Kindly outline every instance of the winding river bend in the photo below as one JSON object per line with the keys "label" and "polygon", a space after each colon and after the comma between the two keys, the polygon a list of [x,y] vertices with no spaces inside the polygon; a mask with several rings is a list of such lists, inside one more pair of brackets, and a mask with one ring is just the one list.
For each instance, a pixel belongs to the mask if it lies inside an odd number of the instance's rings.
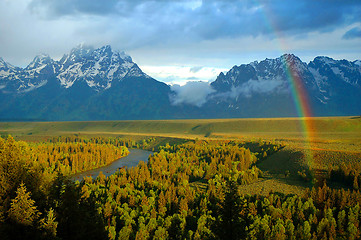
{"label": "winding river bend", "polygon": [[117,160],[106,166],[91,170],[90,170],[76,174],[70,178],[74,181],[79,180],[79,181],[83,180],[83,177],[88,176],[92,176],[90,177],[96,178],[101,171],[105,176],[109,176],[113,174],[117,171],[118,168],[124,167],[128,167],[128,168],[132,167],[137,166],[140,161],[147,162],[148,160],[149,155],[153,154],[153,152],[140,149],[129,149],[130,153],[126,156]]}

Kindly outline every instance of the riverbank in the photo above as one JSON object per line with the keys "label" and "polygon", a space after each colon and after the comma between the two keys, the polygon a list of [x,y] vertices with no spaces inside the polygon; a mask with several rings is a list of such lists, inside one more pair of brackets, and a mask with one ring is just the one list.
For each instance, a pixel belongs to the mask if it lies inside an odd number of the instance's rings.
{"label": "riverbank", "polygon": [[152,153],[154,152],[140,149],[129,149],[130,153],[126,156],[116,160],[110,164],[99,168],[90,170],[73,175],[71,178],[74,181],[79,181],[83,180],[84,177],[89,176],[93,178],[96,178],[99,174],[101,171],[105,176],[109,176],[115,173],[119,168],[123,168],[124,167],[129,168],[134,167],[138,165],[140,161],[147,162],[148,160],[149,155],[154,154]]}

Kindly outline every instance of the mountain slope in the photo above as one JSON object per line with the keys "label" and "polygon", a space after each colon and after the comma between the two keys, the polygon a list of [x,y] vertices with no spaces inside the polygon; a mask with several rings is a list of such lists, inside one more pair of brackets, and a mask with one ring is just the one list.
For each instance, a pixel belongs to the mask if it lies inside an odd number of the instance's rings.
{"label": "mountain slope", "polygon": [[304,63],[297,57],[291,54],[287,54],[275,59],[267,59],[260,62],[255,62],[232,67],[226,74],[221,73],[211,85],[216,91],[207,105],[218,105],[220,110],[227,116],[231,117],[235,116],[242,117],[278,117],[297,116],[296,105],[300,104],[300,98],[306,99],[312,110],[314,115],[318,116],[339,115],[352,115],[361,114],[361,109],[360,105],[361,97],[361,69],[357,62],[352,62],[345,60],[338,61],[325,57],[317,57],[308,64]]}
{"label": "mountain slope", "polygon": [[14,67],[0,59],[0,87],[0,101],[4,104],[0,105],[0,118],[4,120],[98,120],[123,119],[157,119],[169,117],[171,105],[169,99],[170,89],[168,85],[157,81],[145,74],[131,58],[123,52],[113,51],[109,45],[96,49],[80,45],[58,61],[54,61],[48,55],[39,55],[24,69]]}
{"label": "mountain slope", "polygon": [[317,91],[318,99],[320,104],[316,105],[316,111],[324,115],[345,115],[360,114],[361,90],[361,67],[354,62],[352,62],[345,60],[336,60],[326,57],[317,57],[307,65],[315,79],[315,83],[317,87]]}
{"label": "mountain slope", "polygon": [[0,58],[0,120],[99,120],[209,118],[264,117],[295,117],[301,114],[298,109],[301,101],[307,101],[314,116],[351,115],[361,115],[361,61],[336,60],[326,57],[317,57],[308,64],[303,62],[295,55],[285,54],[277,58],[235,66],[226,73],[221,73],[211,85],[214,91],[207,96],[207,100],[203,105],[175,104],[178,92],[173,92],[169,86],[152,78],[143,72],[131,57],[122,52],[112,50],[110,45],[95,49],[88,46],[80,45],[63,56],[59,61],[55,61],[45,54],[37,55],[26,68],[15,67]]}

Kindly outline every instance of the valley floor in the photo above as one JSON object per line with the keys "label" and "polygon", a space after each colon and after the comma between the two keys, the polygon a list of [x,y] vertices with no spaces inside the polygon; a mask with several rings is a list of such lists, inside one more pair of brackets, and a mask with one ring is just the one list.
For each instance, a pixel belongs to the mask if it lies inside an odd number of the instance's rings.
{"label": "valley floor", "polygon": [[[306,189],[315,185],[322,185],[326,170],[330,167],[341,162],[352,165],[359,165],[361,161],[361,117],[321,117],[319,118],[289,118],[243,119],[214,119],[192,120],[114,121],[84,122],[28,122],[22,123],[16,122],[0,123],[0,135],[10,134],[19,139],[32,141],[60,135],[64,136],[73,135],[89,137],[94,136],[112,137],[121,136],[133,139],[141,139],[145,137],[159,137],[163,139],[161,143],[182,141],[189,139],[223,140],[228,139],[246,141],[269,141],[284,145],[283,149],[268,157],[256,165],[265,173],[262,179],[250,185],[241,186],[241,192],[248,194],[256,193],[261,194],[267,194],[271,191],[281,192],[286,194],[293,193],[302,194]],[[313,172],[318,182],[306,183],[299,179],[298,172],[308,168]],[[306,122],[312,126],[312,132],[304,132],[302,126]]]}

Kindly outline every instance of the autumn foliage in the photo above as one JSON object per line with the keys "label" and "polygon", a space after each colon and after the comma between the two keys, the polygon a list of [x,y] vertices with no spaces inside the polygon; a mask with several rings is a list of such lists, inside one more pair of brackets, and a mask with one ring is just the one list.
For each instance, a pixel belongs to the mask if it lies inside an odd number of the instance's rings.
{"label": "autumn foliage", "polygon": [[[268,144],[262,146],[235,141],[191,141],[182,144],[166,145],[150,156],[148,162],[140,162],[137,167],[121,169],[109,177],[101,174],[95,179],[88,177],[79,183],[70,181],[67,176],[80,171],[104,164],[127,154],[126,143],[112,139],[84,140],[78,138],[64,139],[43,143],[26,143],[9,138],[0,140],[0,167],[1,175],[0,202],[0,235],[7,239],[16,239],[20,236],[24,239],[196,239],[360,239],[361,195],[357,189],[333,189],[325,185],[319,188],[312,188],[303,196],[271,193],[267,196],[239,194],[239,186],[259,181],[262,175],[256,164],[279,150],[280,146]],[[145,146],[140,143],[138,147]]]}

